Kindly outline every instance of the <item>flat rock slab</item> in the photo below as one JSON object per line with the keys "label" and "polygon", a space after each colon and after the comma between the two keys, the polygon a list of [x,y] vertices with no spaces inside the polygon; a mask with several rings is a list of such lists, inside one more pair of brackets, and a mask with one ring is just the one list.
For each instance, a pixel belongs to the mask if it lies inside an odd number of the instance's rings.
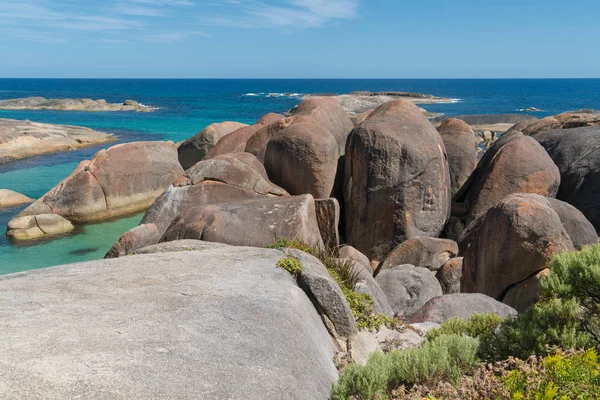
{"label": "flat rock slab", "polygon": [[0,344],[0,399],[249,399],[328,399],[332,382],[338,377],[332,360],[334,353],[333,343],[312,303],[287,272],[275,265],[283,256],[282,251],[218,245],[201,251],[131,256],[110,260],[88,262],[0,277],[0,322],[3,339]]}
{"label": "flat rock slab", "polygon": [[0,164],[39,155],[72,150],[115,141],[118,140],[115,136],[84,127],[65,125],[57,125],[33,122],[25,120],[0,119]]}
{"label": "flat rock slab", "polygon": [[26,98],[18,98],[14,99],[0,100],[0,109],[9,110],[46,110],[69,111],[108,112],[121,111],[151,112],[156,108],[147,106],[133,100],[126,100],[122,103],[108,103],[102,99],[96,100],[84,98],[76,99],[48,99],[41,97],[30,97]]}

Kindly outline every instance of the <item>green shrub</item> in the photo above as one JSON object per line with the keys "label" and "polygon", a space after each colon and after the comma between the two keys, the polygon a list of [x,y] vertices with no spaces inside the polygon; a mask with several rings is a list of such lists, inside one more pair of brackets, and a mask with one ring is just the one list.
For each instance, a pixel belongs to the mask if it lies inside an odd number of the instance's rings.
{"label": "green shrub", "polygon": [[600,399],[600,366],[597,353],[593,348],[584,352],[574,352],[566,353],[560,352],[544,357],[533,357],[525,362],[517,361],[517,367],[511,371],[502,375],[499,379],[501,385],[508,393],[511,399],[519,400],[556,399]]}
{"label": "green shrub", "polygon": [[594,339],[597,347],[600,342],[600,245],[587,247],[576,252],[562,254],[555,256],[550,266],[551,274],[541,281],[542,298],[551,299],[556,298],[574,300],[578,302],[582,312],[581,316],[582,326]]}
{"label": "green shrub", "polygon": [[478,313],[474,314],[466,320],[458,318],[451,319],[446,321],[441,324],[440,328],[430,330],[427,334],[427,340],[433,340],[441,335],[455,334],[458,335],[467,335],[474,338],[477,338],[483,335],[490,335],[498,327],[503,320],[503,318],[493,313],[481,314]]}
{"label": "green shrub", "polygon": [[286,270],[292,274],[292,275],[297,276],[302,272],[302,266],[299,260],[296,259],[291,257],[287,257],[282,259],[278,261],[277,266]]}
{"label": "green shrub", "polygon": [[409,399],[460,399],[483,400],[491,399],[498,400],[564,400],[579,399],[583,400],[600,399],[600,367],[596,351],[593,349],[585,351],[572,351],[564,352],[560,351],[544,357],[540,356],[533,356],[525,361],[517,359],[510,359],[500,362],[479,367],[471,374],[464,374],[457,385],[444,381],[439,381],[432,384],[414,386],[407,390],[394,393],[394,400]]}
{"label": "green shrub", "polygon": [[340,375],[339,381],[334,385],[332,392],[332,400],[352,399],[365,400],[375,399],[391,395],[397,388],[421,384],[428,384],[441,380],[452,382],[458,382],[462,374],[472,371],[474,367],[478,343],[476,339],[460,335],[440,335],[434,340],[426,342],[419,348],[396,351],[387,354],[375,353],[365,366],[351,365],[345,368]]}
{"label": "green shrub", "polygon": [[593,346],[593,342],[590,335],[581,328],[581,311],[577,302],[571,299],[567,300],[554,299],[538,302],[525,312],[515,317],[509,317],[494,331],[489,334],[481,335],[480,357],[487,361],[497,361],[512,357],[525,359],[534,354],[547,354],[549,349],[578,349]]}

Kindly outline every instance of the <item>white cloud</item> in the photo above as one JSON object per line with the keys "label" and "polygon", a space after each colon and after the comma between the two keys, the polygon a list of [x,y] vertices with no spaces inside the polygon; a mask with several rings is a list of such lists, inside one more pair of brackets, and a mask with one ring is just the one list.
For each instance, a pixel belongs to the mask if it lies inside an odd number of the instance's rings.
{"label": "white cloud", "polygon": [[227,5],[235,10],[228,10],[227,16],[218,15],[212,15],[204,19],[205,24],[243,28],[258,28],[281,27],[303,28],[320,27],[333,20],[346,20],[356,18],[360,0],[280,0],[277,4],[254,0],[222,0],[222,3],[212,3],[208,5],[220,6]]}

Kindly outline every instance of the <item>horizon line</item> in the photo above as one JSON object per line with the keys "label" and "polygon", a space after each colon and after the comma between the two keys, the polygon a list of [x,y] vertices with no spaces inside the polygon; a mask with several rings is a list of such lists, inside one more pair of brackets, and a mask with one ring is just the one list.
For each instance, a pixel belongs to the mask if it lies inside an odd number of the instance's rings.
{"label": "horizon line", "polygon": [[395,78],[391,77],[379,78],[367,78],[353,77],[349,78],[339,77],[334,78],[322,77],[316,78],[294,77],[269,78],[251,77],[0,77],[0,80],[38,79],[40,80],[45,79],[86,80],[179,80],[274,80],[366,80],[598,80],[600,77],[477,77],[479,78],[451,77],[419,78]]}

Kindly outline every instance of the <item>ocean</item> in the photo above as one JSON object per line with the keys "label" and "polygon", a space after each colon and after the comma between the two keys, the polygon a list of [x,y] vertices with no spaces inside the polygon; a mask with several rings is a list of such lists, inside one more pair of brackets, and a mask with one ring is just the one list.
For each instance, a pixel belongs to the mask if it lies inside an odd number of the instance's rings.
{"label": "ocean", "polygon": [[[144,140],[172,140],[176,142],[187,139],[211,123],[231,120],[250,124],[268,112],[285,112],[300,102],[303,95],[317,93],[349,93],[355,91],[405,91],[426,93],[456,99],[454,103],[425,105],[426,110],[447,115],[520,113],[523,109],[534,107],[543,111],[529,114],[539,117],[556,114],[563,111],[587,108],[600,109],[600,79],[545,79],[499,80],[489,79],[463,80],[436,79],[424,80],[259,80],[83,79],[0,79],[0,99],[40,96],[48,98],[90,98],[118,102],[130,99],[159,108],[151,113],[117,112],[23,111],[0,111],[0,117],[58,124],[80,125],[119,135],[121,142]],[[16,272],[55,265],[102,258],[121,234],[137,224],[143,218],[140,214],[116,220],[79,227],[76,233],[53,240],[24,244],[13,243],[4,234],[0,235],[0,274]],[[0,166],[0,187],[17,191],[34,198],[38,198],[71,173],[80,161],[91,158],[96,151],[107,146],[98,146],[77,151],[36,157]],[[4,230],[8,222],[25,207],[7,209],[0,209],[0,229]]]}

